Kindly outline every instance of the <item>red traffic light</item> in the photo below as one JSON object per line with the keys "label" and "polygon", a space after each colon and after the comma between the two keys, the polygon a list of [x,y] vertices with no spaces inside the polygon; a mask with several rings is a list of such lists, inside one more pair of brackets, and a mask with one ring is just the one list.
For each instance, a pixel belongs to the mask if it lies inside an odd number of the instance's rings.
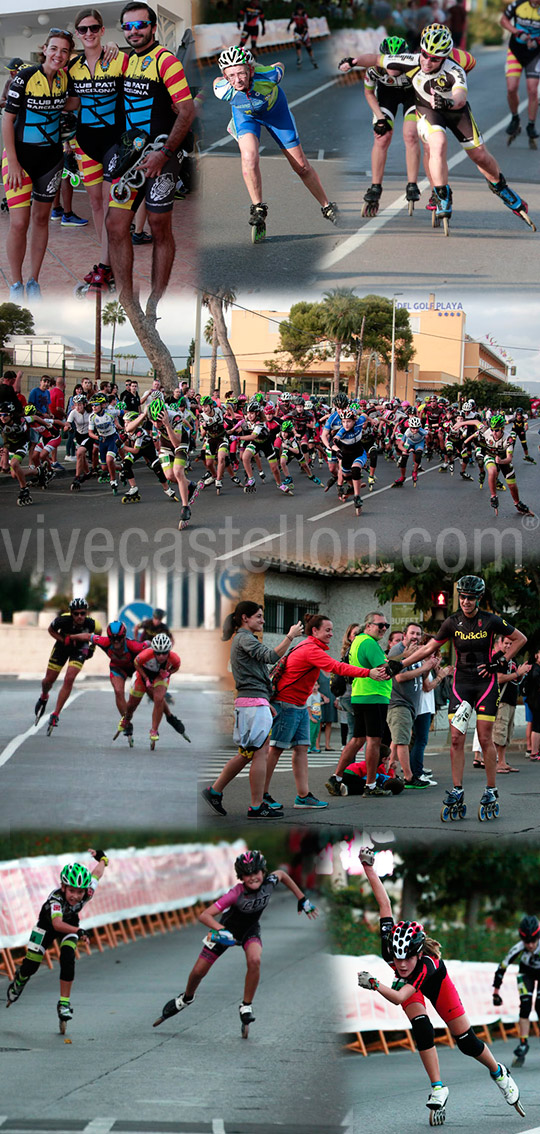
{"label": "red traffic light", "polygon": [[447,606],[448,602],[448,597],[446,591],[439,591],[436,595],[436,607],[441,608]]}

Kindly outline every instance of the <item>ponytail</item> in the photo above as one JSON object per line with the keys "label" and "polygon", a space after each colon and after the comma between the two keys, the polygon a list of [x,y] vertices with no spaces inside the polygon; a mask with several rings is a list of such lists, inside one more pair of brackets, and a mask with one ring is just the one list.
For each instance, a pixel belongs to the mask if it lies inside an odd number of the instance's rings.
{"label": "ponytail", "polygon": [[223,626],[222,641],[229,641],[233,636],[242,626],[242,620],[244,616],[250,618],[262,609],[262,604],[254,602],[250,600],[243,600],[238,604],[233,612],[226,617]]}

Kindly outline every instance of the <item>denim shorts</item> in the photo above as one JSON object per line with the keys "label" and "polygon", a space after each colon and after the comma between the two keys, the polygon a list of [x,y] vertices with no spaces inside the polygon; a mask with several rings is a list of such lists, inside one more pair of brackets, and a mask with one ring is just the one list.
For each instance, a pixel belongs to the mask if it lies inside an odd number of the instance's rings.
{"label": "denim shorts", "polygon": [[272,703],[277,712],[272,724],[271,739],[271,745],[282,750],[293,748],[298,745],[310,745],[309,717],[307,707],[301,707],[278,701]]}

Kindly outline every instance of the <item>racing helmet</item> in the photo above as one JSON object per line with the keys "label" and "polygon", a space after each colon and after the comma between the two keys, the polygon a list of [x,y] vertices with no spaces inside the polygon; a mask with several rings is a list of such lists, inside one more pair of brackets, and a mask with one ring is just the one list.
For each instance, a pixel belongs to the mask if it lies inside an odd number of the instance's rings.
{"label": "racing helmet", "polygon": [[113,620],[107,627],[107,637],[114,639],[122,639],[126,637],[127,632],[125,624],[119,620]]}
{"label": "racing helmet", "polygon": [[170,637],[164,633],[159,633],[152,638],[151,645],[155,653],[169,653],[172,647],[172,643]]}
{"label": "racing helmet", "polygon": [[84,598],[75,598],[69,603],[69,608],[72,613],[79,611],[84,611],[88,610],[88,604]]}
{"label": "racing helmet", "polygon": [[428,54],[435,56],[449,56],[453,48],[453,42],[451,34],[447,26],[439,23],[434,23],[427,26],[423,29],[420,41],[420,48]]}
{"label": "racing helmet", "polygon": [[524,942],[531,942],[536,940],[540,934],[540,923],[537,917],[533,915],[526,915],[520,920],[519,931],[520,936]]}
{"label": "racing helmet", "polygon": [[265,859],[261,852],[257,850],[242,852],[236,859],[234,864],[236,873],[238,878],[242,878],[256,873],[260,871],[266,872],[267,868],[267,864]]}
{"label": "racing helmet", "polygon": [[395,925],[392,932],[392,939],[391,946],[393,955],[396,960],[401,960],[415,956],[421,953],[423,947],[426,940],[426,936],[424,928],[421,924],[416,922],[404,921]]}
{"label": "racing helmet", "polygon": [[407,42],[401,37],[395,36],[384,37],[379,46],[379,51],[385,55],[396,55],[408,51]]}
{"label": "racing helmet", "polygon": [[412,429],[419,429],[421,426],[421,419],[416,416],[412,416],[408,422],[408,427]]}
{"label": "racing helmet", "polygon": [[85,866],[78,863],[71,863],[65,865],[61,871],[60,880],[62,884],[70,887],[88,890],[92,883],[92,875]]}
{"label": "racing helmet", "polygon": [[230,66],[243,65],[254,66],[254,58],[250,50],[243,47],[232,46],[223,50],[219,57],[218,62],[221,72]]}
{"label": "racing helmet", "polygon": [[477,576],[471,575],[467,575],[462,577],[457,581],[456,586],[458,593],[473,597],[479,602],[485,590],[485,583],[483,579]]}

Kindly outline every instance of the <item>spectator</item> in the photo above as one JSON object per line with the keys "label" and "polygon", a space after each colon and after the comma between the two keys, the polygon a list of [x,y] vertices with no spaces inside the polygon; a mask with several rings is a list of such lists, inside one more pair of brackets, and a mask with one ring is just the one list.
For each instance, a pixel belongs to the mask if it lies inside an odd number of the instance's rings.
{"label": "spectator", "polygon": [[[403,771],[405,787],[410,789],[425,790],[429,782],[426,776],[421,778],[412,772],[409,755],[413,724],[417,713],[424,678],[433,666],[429,658],[425,661],[406,667],[392,679],[392,687],[388,710],[388,723],[393,743],[396,747],[397,758]],[[407,650],[415,649],[422,641],[422,630],[418,623],[410,622],[405,628],[403,641],[394,645],[389,654],[390,659],[402,660]]]}
{"label": "spectator", "polygon": [[35,387],[30,391],[28,399],[29,403],[35,405],[38,414],[48,414],[50,407],[50,386],[52,381],[49,376],[43,375],[39,381],[39,385]]}
{"label": "spectator", "polygon": [[531,760],[540,761],[540,649],[538,649],[534,656],[534,662],[524,682],[524,692],[527,700],[527,704],[532,715],[531,728]]}
{"label": "spectator", "polygon": [[[435,689],[439,688],[447,676],[452,673],[452,666],[442,667],[440,654],[436,653],[433,657],[432,669],[424,677],[415,719],[413,733],[413,741],[410,751],[410,764],[413,775],[422,780],[428,780],[430,785],[436,786],[436,782],[431,778],[431,769],[424,769],[424,754],[428,739],[432,720],[436,710],[435,697]],[[424,635],[423,645],[429,640],[429,635]]]}
{"label": "spectator", "polygon": [[[377,783],[377,768],[379,764],[382,738],[387,732],[386,720],[392,685],[391,679],[383,677],[386,658],[380,643],[390,625],[381,612],[375,611],[367,614],[364,630],[353,639],[349,656],[351,664],[367,667],[370,671],[368,676],[355,678],[352,685],[352,703],[354,715],[354,734],[343,750],[336,771],[326,785],[331,794],[346,794],[346,790],[341,793],[340,781],[344,769],[351,763],[366,739],[366,755],[367,779],[364,794],[367,798],[389,795],[390,791]],[[374,679],[371,672],[378,672],[382,675]]]}
{"label": "spectator", "polygon": [[[506,762],[506,750],[512,739],[515,711],[518,695],[520,681],[532,668],[530,664],[523,663],[519,667],[514,660],[508,660],[506,673],[501,672],[497,675],[501,693],[493,729],[493,739],[497,752],[497,773],[519,772],[519,770]],[[505,636],[500,636],[496,639],[495,646],[496,650],[502,650],[505,654],[511,647],[511,642]]]}

